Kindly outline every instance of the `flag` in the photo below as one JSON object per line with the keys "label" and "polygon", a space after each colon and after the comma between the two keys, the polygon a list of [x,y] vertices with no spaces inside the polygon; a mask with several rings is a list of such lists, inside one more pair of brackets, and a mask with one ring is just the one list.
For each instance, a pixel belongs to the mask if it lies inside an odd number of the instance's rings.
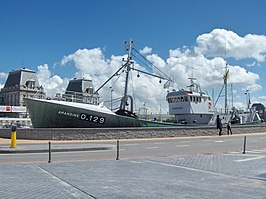
{"label": "flag", "polygon": [[229,77],[229,69],[228,69],[225,74],[224,77],[224,83],[226,83]]}

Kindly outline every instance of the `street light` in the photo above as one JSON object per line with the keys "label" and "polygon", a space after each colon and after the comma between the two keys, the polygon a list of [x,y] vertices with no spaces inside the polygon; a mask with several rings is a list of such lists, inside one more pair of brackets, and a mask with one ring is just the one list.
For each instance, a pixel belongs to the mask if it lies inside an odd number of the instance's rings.
{"label": "street light", "polygon": [[144,109],[143,107],[144,111],[145,119],[147,119],[147,113],[146,102],[144,102],[143,105]]}
{"label": "street light", "polygon": [[[35,80],[33,79],[28,79],[25,84],[27,88],[27,94],[26,95],[28,100],[29,95],[28,97],[28,94],[29,90],[28,90],[30,86],[30,88],[34,88],[34,86]],[[28,116],[27,112],[28,113],[26,108],[26,119]]]}
{"label": "street light", "polygon": [[246,90],[245,95],[246,95],[246,99],[247,111],[249,111],[250,107],[249,108],[250,104],[250,90]]}
{"label": "street light", "polygon": [[113,91],[112,87],[110,87],[110,93],[111,97],[110,102],[110,108],[112,112],[112,94],[114,90]]}

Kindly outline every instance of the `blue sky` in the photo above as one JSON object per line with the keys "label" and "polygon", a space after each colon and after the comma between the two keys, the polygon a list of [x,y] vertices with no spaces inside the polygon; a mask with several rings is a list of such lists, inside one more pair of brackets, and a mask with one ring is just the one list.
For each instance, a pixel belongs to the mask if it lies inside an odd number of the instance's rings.
{"label": "blue sky", "polygon": [[[265,82],[265,63],[264,56],[266,49],[263,42],[266,34],[265,15],[266,1],[260,0],[247,1],[243,0],[201,0],[137,0],[133,1],[119,0],[106,1],[102,0],[93,1],[88,0],[0,0],[0,86],[4,84],[6,75],[10,70],[26,67],[36,71],[40,78],[40,83],[44,85],[49,93],[63,91],[68,80],[76,76],[87,76],[93,79],[96,88],[107,77],[106,73],[98,80],[94,79],[95,67],[105,67],[113,60],[125,54],[123,43],[131,37],[135,42],[135,48],[140,50],[148,47],[152,49],[147,55],[155,64],[159,59],[167,64],[161,67],[170,77],[174,73],[185,73],[182,81],[176,82],[179,87],[185,86],[184,82],[191,73],[191,67],[195,69],[194,73],[204,88],[209,91],[215,88],[215,96],[219,91],[222,85],[222,80],[218,82],[210,81],[215,79],[218,73],[222,75],[224,68],[216,68],[222,64],[222,60],[212,60],[215,58],[223,57],[232,68],[231,82],[234,86],[235,99],[239,106],[244,106],[245,100],[244,89],[252,90],[251,95],[254,101],[266,103]],[[149,97],[158,99],[149,101],[150,107],[158,105],[167,107],[165,100],[158,95],[165,97],[165,91],[161,90],[157,95],[153,96],[152,91]],[[202,64],[211,60],[218,65],[212,71],[217,73],[209,74],[209,79],[204,77],[205,68]],[[204,56],[199,63],[199,56],[188,63],[183,61],[187,58],[186,50],[197,52]],[[199,37],[205,34],[222,38],[223,34],[228,41],[224,41],[225,46],[217,48],[219,40],[213,40],[208,37]],[[176,48],[180,50],[179,55],[180,60],[174,62],[182,65],[178,69],[178,65],[173,65],[170,58],[177,56]],[[139,95],[139,105],[145,100],[143,96]],[[90,69],[86,68],[90,62],[94,67]],[[243,45],[239,45],[239,38],[244,40]],[[90,60],[95,60],[93,55],[97,55],[96,62]],[[175,75],[175,79],[180,79],[179,75]],[[249,81],[237,81],[245,78]],[[255,36],[247,39],[246,35]],[[255,55],[250,48],[254,48]],[[174,55],[170,55],[171,49]],[[77,59],[83,56],[83,60]]]}

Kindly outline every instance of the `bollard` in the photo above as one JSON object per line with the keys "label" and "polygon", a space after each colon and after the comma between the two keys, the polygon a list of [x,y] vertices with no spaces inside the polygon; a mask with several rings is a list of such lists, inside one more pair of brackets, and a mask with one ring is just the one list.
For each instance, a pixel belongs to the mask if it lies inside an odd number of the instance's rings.
{"label": "bollard", "polygon": [[11,128],[11,143],[10,148],[16,148],[16,132],[17,128],[16,125],[12,125]]}
{"label": "bollard", "polygon": [[243,154],[245,154],[246,148],[246,136],[244,136],[244,141]]}
{"label": "bollard", "polygon": [[48,163],[51,163],[51,143],[50,140],[48,144],[49,146],[49,156]]}
{"label": "bollard", "polygon": [[119,140],[117,140],[117,155],[116,160],[119,160]]}

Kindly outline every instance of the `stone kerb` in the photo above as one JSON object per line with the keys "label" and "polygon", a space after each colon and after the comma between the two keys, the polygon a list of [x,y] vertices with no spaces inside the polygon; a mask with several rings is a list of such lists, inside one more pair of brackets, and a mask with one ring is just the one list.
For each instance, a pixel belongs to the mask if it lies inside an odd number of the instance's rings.
{"label": "stone kerb", "polygon": [[[198,127],[193,127],[157,128],[96,128],[92,129],[86,128],[47,128],[25,129],[17,129],[17,139],[47,140],[92,140],[115,139],[122,139],[145,138],[154,138],[175,137],[198,136],[211,136],[219,134],[217,130],[214,126],[204,126]],[[266,125],[259,125],[257,126],[233,126],[232,128],[233,134],[260,133],[266,132]],[[0,129],[0,137],[5,138],[11,138],[11,133],[10,129]],[[226,128],[223,129],[223,134],[226,134]]]}

